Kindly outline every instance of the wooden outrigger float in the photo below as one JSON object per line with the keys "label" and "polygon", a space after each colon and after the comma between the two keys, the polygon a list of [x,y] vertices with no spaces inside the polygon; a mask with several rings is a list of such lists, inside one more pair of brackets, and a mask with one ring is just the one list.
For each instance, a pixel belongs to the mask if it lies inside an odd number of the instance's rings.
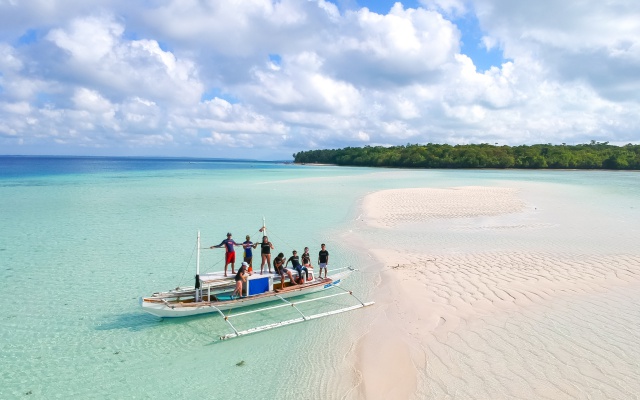
{"label": "wooden outrigger float", "polygon": [[[309,278],[302,283],[296,285],[285,275],[284,285],[279,274],[254,274],[249,276],[243,286],[242,296],[232,296],[235,285],[234,276],[225,277],[222,271],[200,275],[200,233],[198,231],[195,285],[191,287],[181,287],[165,292],[157,292],[148,297],[140,297],[140,303],[144,311],[159,317],[180,317],[216,313],[221,315],[234,332],[220,336],[221,340],[263,331],[345,312],[371,305],[375,302],[363,302],[350,291],[339,286],[343,279],[356,270],[350,267],[340,269],[339,272],[324,278],[316,278],[313,274],[313,270],[309,269]],[[301,317],[238,331],[229,318],[277,309],[290,306],[299,313]],[[355,305],[334,310],[310,315],[305,315],[297,306],[302,304],[344,295],[349,295],[357,301]],[[235,310],[236,308],[254,306],[271,302],[281,303],[243,312],[225,315],[223,311]],[[340,292],[313,298],[293,301],[294,298],[326,290],[331,290]]]}

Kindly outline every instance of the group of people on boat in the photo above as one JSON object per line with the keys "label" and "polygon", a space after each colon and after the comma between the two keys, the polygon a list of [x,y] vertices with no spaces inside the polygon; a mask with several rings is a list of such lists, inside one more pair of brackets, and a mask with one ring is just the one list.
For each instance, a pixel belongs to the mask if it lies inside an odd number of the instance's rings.
{"label": "group of people on boat", "polygon": [[[224,276],[227,277],[227,267],[231,263],[231,273],[235,275],[236,288],[233,295],[241,296],[243,283],[246,282],[246,275],[251,275],[253,271],[252,261],[253,257],[253,250],[260,246],[261,250],[261,261],[260,274],[263,274],[265,265],[267,265],[269,273],[272,273],[271,262],[271,250],[276,249],[265,234],[260,243],[253,243],[248,234],[244,243],[237,243],[232,238],[232,233],[228,232],[226,238],[218,245],[211,246],[210,249],[219,248],[225,248],[225,257]],[[276,274],[280,275],[281,279],[282,287],[284,287],[284,278],[287,274],[292,285],[304,284],[309,278],[309,269],[313,269],[309,252],[309,248],[305,247],[301,260],[296,250],[292,250],[292,256],[285,261],[285,257],[283,253],[279,253],[273,261],[273,265]],[[325,278],[327,277],[327,267],[329,260],[329,253],[326,249],[326,246],[323,242],[318,257],[319,277],[322,278],[323,269]],[[235,263],[236,259],[235,246],[242,246],[244,250],[244,255],[242,264],[237,273],[235,271]],[[292,271],[287,267],[291,262],[291,268],[298,273],[298,279],[294,278]],[[265,228],[263,227],[258,231],[263,232]]]}

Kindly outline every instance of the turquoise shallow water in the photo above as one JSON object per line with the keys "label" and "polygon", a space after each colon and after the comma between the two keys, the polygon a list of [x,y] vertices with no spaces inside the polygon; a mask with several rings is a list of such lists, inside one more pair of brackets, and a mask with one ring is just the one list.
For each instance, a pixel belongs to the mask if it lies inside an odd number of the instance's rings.
{"label": "turquoise shallow water", "polygon": [[[331,245],[331,233],[350,211],[356,191],[344,189],[338,197],[328,177],[344,175],[346,171],[315,169],[265,163],[222,163],[202,169],[194,161],[191,168],[161,160],[162,167],[112,165],[120,160],[99,160],[107,166],[64,168],[58,166],[41,174],[31,168],[28,174],[5,176],[0,182],[1,213],[0,276],[7,292],[0,313],[2,398],[28,394],[35,397],[80,397],[145,398],[207,393],[215,398],[241,398],[260,390],[273,396],[295,394],[299,389],[279,385],[273,378],[284,372],[299,373],[315,382],[334,374],[333,363],[345,348],[324,358],[314,356],[336,337],[319,323],[219,344],[215,339],[229,329],[217,318],[206,317],[163,321],[139,311],[137,297],[193,282],[194,266],[192,255],[197,230],[201,229],[203,245],[218,244],[229,229],[239,238],[256,233],[265,215],[277,250],[289,253],[292,247],[316,247],[325,240],[337,259],[341,244]],[[221,269],[222,251],[203,252],[203,271]],[[336,318],[330,321],[332,331],[344,330],[345,319]],[[310,369],[312,361],[323,370],[305,374],[304,368]],[[252,384],[237,387],[238,378],[250,379]],[[343,249],[345,262],[353,262],[355,258]],[[362,169],[346,175],[366,174]],[[322,390],[333,390],[330,383]],[[70,160],[49,161],[64,163]]]}
{"label": "turquoise shallow water", "polygon": [[[354,228],[358,201],[371,191],[389,188],[430,186],[503,185],[518,181],[551,183],[581,193],[586,206],[610,209],[613,218],[618,208],[636,207],[640,192],[637,173],[554,171],[414,171],[327,167],[308,167],[270,163],[161,159],[80,159],[0,158],[0,278],[5,292],[0,309],[0,398],[165,398],[177,396],[229,399],[238,398],[337,398],[351,397],[359,378],[347,356],[363,328],[352,322],[367,316],[367,309],[346,314],[224,342],[217,341],[219,335],[230,331],[218,317],[208,316],[165,321],[143,313],[138,306],[137,297],[192,282],[194,265],[192,255],[197,229],[201,230],[203,245],[218,244],[230,230],[237,240],[250,233],[256,240],[263,215],[267,220],[271,241],[285,254],[308,245],[316,253],[321,242],[327,242],[333,268],[354,264],[364,270],[344,284],[368,299],[373,296],[374,274],[367,274],[369,258],[350,249],[343,235]],[[203,271],[221,269],[222,250],[202,252]],[[341,299],[327,306],[341,306]]]}

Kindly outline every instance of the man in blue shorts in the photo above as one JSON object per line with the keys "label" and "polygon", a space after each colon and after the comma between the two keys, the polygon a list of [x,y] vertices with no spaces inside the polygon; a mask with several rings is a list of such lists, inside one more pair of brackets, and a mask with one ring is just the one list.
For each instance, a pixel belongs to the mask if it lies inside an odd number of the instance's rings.
{"label": "man in blue shorts", "polygon": [[[308,278],[308,269],[300,264],[299,257],[296,250],[293,250],[292,255],[287,261],[285,265],[285,269],[290,261],[292,263],[292,267],[298,272],[299,278],[299,283],[301,284],[305,283]],[[303,270],[304,272],[304,277],[303,274]]]}
{"label": "man in blue shorts", "polygon": [[249,235],[246,236],[246,241],[242,243],[242,245],[244,249],[244,262],[248,264],[248,272],[253,272],[252,263],[252,249],[256,247],[250,239]]}

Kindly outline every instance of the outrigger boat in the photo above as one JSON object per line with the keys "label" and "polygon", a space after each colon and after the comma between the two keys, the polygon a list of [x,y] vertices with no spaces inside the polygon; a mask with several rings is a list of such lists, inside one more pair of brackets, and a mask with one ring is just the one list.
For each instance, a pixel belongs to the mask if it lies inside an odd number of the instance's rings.
{"label": "outrigger boat", "polygon": [[[207,273],[200,276],[200,232],[197,234],[197,247],[195,285],[190,287],[181,287],[165,292],[157,292],[148,297],[140,297],[142,310],[159,317],[184,317],[212,313],[216,313],[223,317],[234,332],[219,337],[225,339],[262,331],[353,310],[374,304],[374,302],[363,302],[350,291],[339,287],[340,283],[356,269],[350,267],[342,268],[340,272],[324,278],[316,278],[310,268],[309,277],[304,283],[295,284],[285,275],[284,285],[279,274],[251,274],[243,285],[242,296],[232,296],[235,286],[234,274],[226,278],[222,272]],[[244,330],[237,330],[228,318],[275,309],[284,307],[293,307],[301,317]],[[356,305],[312,315],[305,315],[296,305],[329,298],[341,295],[350,295],[357,301]],[[243,312],[225,315],[223,311],[262,304],[270,302],[282,303]],[[336,288],[340,292],[312,298],[290,301],[288,299],[322,291]]]}

